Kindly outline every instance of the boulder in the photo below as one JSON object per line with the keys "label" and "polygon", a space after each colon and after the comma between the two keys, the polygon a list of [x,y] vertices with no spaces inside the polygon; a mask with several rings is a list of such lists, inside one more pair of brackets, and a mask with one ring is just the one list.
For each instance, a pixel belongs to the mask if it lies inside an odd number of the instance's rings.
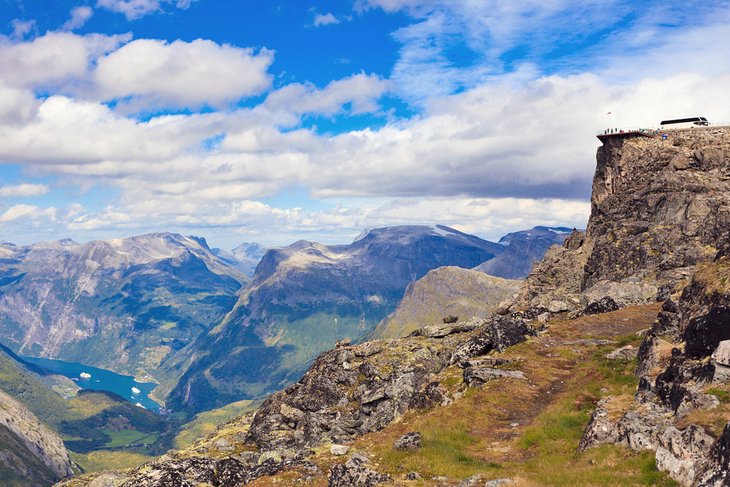
{"label": "boulder", "polygon": [[337,464],[330,468],[328,487],[370,487],[392,481],[390,476],[378,472],[359,459],[352,458],[343,464]]}
{"label": "boulder", "polygon": [[333,444],[330,448],[330,452],[332,455],[339,456],[344,455],[349,451],[350,447],[346,445],[341,445]]}
{"label": "boulder", "polygon": [[615,300],[609,296],[607,296],[595,301],[589,303],[584,310],[584,315],[590,315],[604,313],[618,310],[619,307]]}
{"label": "boulder", "polygon": [[627,345],[613,351],[606,355],[606,358],[610,360],[631,360],[637,357],[639,350],[631,345]]}
{"label": "boulder", "polygon": [[421,436],[419,432],[409,432],[402,436],[394,442],[393,446],[395,449],[406,450],[417,450],[421,448]]}
{"label": "boulder", "polygon": [[502,378],[525,379],[524,372],[518,371],[505,370],[489,367],[468,367],[464,369],[463,378],[465,383],[470,387],[480,386],[491,380]]}

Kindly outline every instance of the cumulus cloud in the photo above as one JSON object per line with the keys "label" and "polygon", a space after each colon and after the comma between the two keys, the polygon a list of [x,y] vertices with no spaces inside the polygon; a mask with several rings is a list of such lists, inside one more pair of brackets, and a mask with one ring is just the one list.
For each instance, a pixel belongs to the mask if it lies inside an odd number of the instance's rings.
{"label": "cumulus cloud", "polygon": [[326,13],[324,14],[316,14],[313,21],[313,26],[316,27],[338,24],[341,22],[334,14],[330,13]]}
{"label": "cumulus cloud", "polygon": [[69,20],[66,21],[62,27],[62,30],[72,31],[81,27],[92,17],[94,12],[92,8],[87,6],[80,6],[72,9],[71,11]]}
{"label": "cumulus cloud", "polygon": [[0,80],[9,86],[27,88],[78,90],[88,77],[92,62],[102,54],[117,48],[121,44],[129,39],[129,35],[106,36],[97,34],[82,36],[67,32],[51,32],[27,42],[10,43],[0,37],[0,65],[4,67],[0,72]]}
{"label": "cumulus cloud", "polygon": [[271,85],[271,76],[266,72],[273,61],[273,52],[265,49],[256,52],[252,49],[234,47],[200,39],[191,42],[177,41],[170,43],[158,40],[140,39],[131,42],[99,59],[94,76],[94,84],[100,98],[106,100],[131,97],[125,104],[132,110],[140,108],[183,107],[197,107],[207,104],[220,107],[243,98],[261,93]]}
{"label": "cumulus cloud", "polygon": [[50,188],[46,185],[38,184],[33,184],[23,183],[25,184],[0,186],[0,198],[21,197],[27,197],[40,196],[48,193]]}
{"label": "cumulus cloud", "polygon": [[36,112],[37,108],[40,104],[36,99],[33,93],[29,90],[14,88],[6,86],[0,80],[0,132],[3,130],[2,125],[15,126],[26,122],[32,118]]}
{"label": "cumulus cloud", "polygon": [[276,111],[285,111],[294,115],[307,114],[313,114],[330,116],[341,112],[346,104],[350,106],[349,111],[353,114],[373,113],[379,109],[377,100],[386,93],[389,87],[389,82],[376,75],[368,75],[363,73],[333,81],[323,88],[319,89],[311,83],[293,83],[285,86],[269,94],[261,108]]}

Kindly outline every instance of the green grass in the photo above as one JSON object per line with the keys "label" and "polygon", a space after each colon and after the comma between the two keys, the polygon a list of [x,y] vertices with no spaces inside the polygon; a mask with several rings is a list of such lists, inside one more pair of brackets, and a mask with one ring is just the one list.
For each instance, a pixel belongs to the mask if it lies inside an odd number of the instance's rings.
{"label": "green grass", "polygon": [[387,465],[392,470],[418,471],[422,476],[446,476],[452,478],[465,478],[478,473],[491,472],[499,472],[502,468],[498,464],[482,460],[470,454],[467,450],[480,441],[468,432],[468,425],[463,422],[458,422],[442,428],[432,426],[425,428],[421,431],[422,439],[422,448],[415,452],[410,451],[396,450],[387,445],[380,449],[378,458],[381,464]]}
{"label": "green grass", "polygon": [[730,392],[726,390],[718,388],[714,388],[709,388],[706,392],[715,396],[719,399],[721,403],[730,403]]}
{"label": "green grass", "polygon": [[179,432],[174,439],[173,444],[174,448],[181,450],[190,446],[197,440],[212,433],[216,430],[217,426],[245,413],[253,410],[261,403],[258,401],[244,400],[227,405],[221,408],[201,413],[195,416],[193,420],[182,426]]}

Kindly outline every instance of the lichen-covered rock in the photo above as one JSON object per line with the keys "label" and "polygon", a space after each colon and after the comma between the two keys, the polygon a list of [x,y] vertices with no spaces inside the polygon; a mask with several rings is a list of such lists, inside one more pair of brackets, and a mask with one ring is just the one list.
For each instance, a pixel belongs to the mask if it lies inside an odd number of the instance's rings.
{"label": "lichen-covered rock", "polygon": [[486,325],[481,327],[478,333],[456,349],[451,358],[450,363],[462,363],[471,358],[487,354],[493,350],[501,351],[508,347],[524,341],[527,337],[536,333],[522,313],[513,313],[509,316],[498,315],[491,318]]}
{"label": "lichen-covered rock", "polygon": [[609,296],[606,296],[598,300],[589,303],[584,310],[584,314],[589,315],[609,312],[618,310],[619,307],[615,300]]}
{"label": "lichen-covered rock", "polygon": [[463,370],[464,382],[470,387],[480,386],[489,381],[502,378],[519,379],[525,379],[524,373],[520,371],[509,370],[505,370],[489,367],[468,367]]}
{"label": "lichen-covered rock", "polygon": [[416,450],[421,448],[421,434],[418,432],[409,432],[402,436],[394,442],[393,447],[396,449],[412,450]]}
{"label": "lichen-covered rock", "polygon": [[330,470],[328,487],[371,487],[391,481],[391,476],[377,472],[366,463],[356,458],[352,458],[345,463],[334,465]]}

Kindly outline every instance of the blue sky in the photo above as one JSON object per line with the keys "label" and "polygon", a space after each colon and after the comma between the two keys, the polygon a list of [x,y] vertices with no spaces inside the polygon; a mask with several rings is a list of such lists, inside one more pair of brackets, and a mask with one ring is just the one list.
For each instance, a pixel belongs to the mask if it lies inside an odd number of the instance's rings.
{"label": "blue sky", "polygon": [[228,249],[245,240],[280,246],[303,237],[332,243],[349,240],[366,227],[411,223],[444,224],[489,238],[538,224],[576,226],[585,225],[596,146],[595,132],[609,126],[652,126],[664,118],[701,114],[713,121],[730,121],[730,2],[629,1],[365,0],[316,1],[150,0],[0,0],[0,239],[20,243],[69,237],[81,241],[155,231],[174,231],[205,236],[214,244]]}

